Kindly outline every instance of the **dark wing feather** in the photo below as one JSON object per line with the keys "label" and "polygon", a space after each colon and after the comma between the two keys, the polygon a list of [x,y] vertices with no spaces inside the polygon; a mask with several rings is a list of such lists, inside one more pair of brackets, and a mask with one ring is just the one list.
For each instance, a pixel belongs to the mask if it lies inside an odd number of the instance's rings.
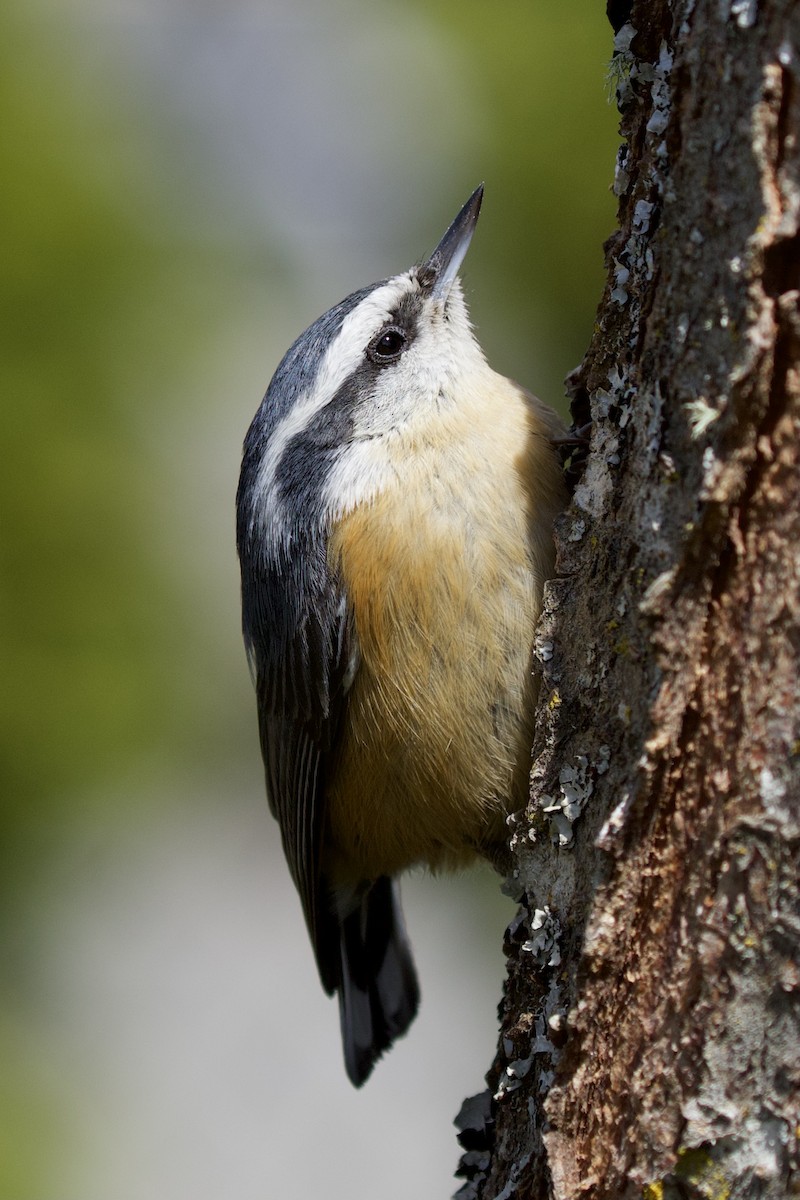
{"label": "dark wing feather", "polygon": [[276,564],[242,555],[243,612],[245,637],[255,672],[260,736],[269,802],[280,827],[285,855],[300,898],[323,985],[330,994],[338,987],[341,972],[338,919],[320,868],[325,821],[325,790],[330,759],[345,704],[344,683],[355,649],[355,639],[342,590],[328,570],[319,546],[308,540],[294,544],[292,556]]}
{"label": "dark wing feather", "polygon": [[418,987],[395,884],[385,877],[366,881],[351,895],[333,895],[321,869],[329,774],[358,652],[356,635],[341,584],[328,567],[324,535],[320,527],[320,499],[329,470],[351,435],[352,412],[362,402],[377,368],[368,360],[347,378],[326,406],[287,442],[271,477],[272,492],[260,477],[272,435],[298,399],[312,391],[318,362],[337,334],[345,317],[372,288],[366,288],[343,301],[308,329],[285,354],[246,437],[237,501],[237,542],[242,572],[243,630],[256,684],[261,745],[270,806],[279,823],[286,859],[299,892],[322,983],[329,994],[338,990],[347,1071],[357,1087],[367,1078],[377,1058],[410,1024],[418,1005]]}
{"label": "dark wing feather", "polygon": [[[301,558],[280,567],[242,556],[243,602],[245,637],[256,678],[260,739],[270,806],[279,823],[285,855],[300,897],[323,988],[330,994],[338,990],[346,1070],[355,1087],[365,1082],[378,1058],[407,1028],[418,1010],[419,988],[402,917],[397,884],[385,877],[366,882],[350,896],[332,894],[320,868],[325,830],[325,795],[331,758],[346,704],[345,684],[357,653],[356,637],[343,593],[312,546],[305,545]],[[295,573],[301,564],[304,576],[300,587]]]}

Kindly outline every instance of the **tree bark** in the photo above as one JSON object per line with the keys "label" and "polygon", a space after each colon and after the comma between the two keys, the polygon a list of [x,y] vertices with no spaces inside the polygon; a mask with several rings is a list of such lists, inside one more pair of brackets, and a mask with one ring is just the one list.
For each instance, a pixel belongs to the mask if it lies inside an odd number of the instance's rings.
{"label": "tree bark", "polygon": [[463,1196],[494,1200],[800,1196],[800,1004],[798,868],[800,855],[798,654],[800,650],[800,311],[800,5],[786,0],[623,0],[609,7],[617,31],[613,63],[624,141],[618,160],[619,228],[607,245],[608,280],[588,353],[569,383],[576,425],[594,421],[585,469],[557,532],[558,563],[536,639],[544,680],[534,752],[531,803],[513,827],[523,908],[508,933],[509,962],[498,1056],[487,1078],[491,1090],[461,1113]]}

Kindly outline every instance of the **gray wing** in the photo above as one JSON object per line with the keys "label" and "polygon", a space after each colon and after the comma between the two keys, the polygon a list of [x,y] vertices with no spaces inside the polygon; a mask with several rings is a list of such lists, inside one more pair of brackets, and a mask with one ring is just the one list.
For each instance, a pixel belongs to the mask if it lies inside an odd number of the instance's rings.
{"label": "gray wing", "polygon": [[331,994],[340,982],[339,922],[320,866],[325,825],[325,797],[331,758],[345,706],[346,683],[358,650],[344,594],[313,543],[295,547],[296,553],[282,564],[243,562],[242,585],[245,641],[255,676],[260,737],[270,807],[279,824],[286,860],[299,894],[323,986]]}

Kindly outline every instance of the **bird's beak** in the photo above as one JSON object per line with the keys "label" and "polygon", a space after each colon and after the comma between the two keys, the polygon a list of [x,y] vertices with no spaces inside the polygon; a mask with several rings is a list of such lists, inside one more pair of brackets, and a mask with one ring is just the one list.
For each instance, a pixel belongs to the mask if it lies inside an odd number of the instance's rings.
{"label": "bird's beak", "polygon": [[457,275],[470,244],[476,225],[481,205],[484,187],[482,182],[475,190],[453,221],[436,248],[420,269],[424,272],[429,272],[435,276],[430,294],[433,299],[445,299]]}

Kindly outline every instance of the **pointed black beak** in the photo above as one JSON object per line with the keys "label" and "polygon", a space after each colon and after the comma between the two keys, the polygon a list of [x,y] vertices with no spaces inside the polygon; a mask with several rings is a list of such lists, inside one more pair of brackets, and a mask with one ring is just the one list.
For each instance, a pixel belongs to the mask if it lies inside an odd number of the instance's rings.
{"label": "pointed black beak", "polygon": [[433,298],[445,299],[459,270],[470,244],[476,225],[481,206],[484,187],[482,182],[475,190],[453,221],[436,248],[420,269],[420,273],[431,274],[434,278],[430,293]]}

